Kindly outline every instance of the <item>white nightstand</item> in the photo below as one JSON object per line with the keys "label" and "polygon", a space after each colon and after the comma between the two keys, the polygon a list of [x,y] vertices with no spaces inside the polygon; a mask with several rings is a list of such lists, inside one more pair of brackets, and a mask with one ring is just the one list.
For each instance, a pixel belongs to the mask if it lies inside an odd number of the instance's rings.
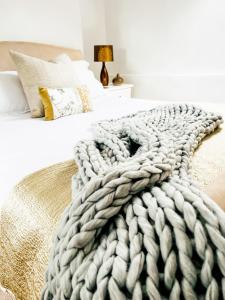
{"label": "white nightstand", "polygon": [[132,92],[133,84],[125,84],[125,83],[118,86],[115,86],[111,84],[107,87],[105,87],[105,90],[112,95],[123,98],[123,97],[130,98],[132,96]]}

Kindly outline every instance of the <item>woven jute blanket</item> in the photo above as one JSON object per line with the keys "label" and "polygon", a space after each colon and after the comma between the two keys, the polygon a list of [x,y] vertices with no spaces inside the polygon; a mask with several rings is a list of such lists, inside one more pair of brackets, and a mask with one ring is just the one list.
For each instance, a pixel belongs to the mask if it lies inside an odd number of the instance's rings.
{"label": "woven jute blanket", "polygon": [[75,158],[80,171],[73,177],[73,201],[65,211],[62,220],[56,233],[46,277],[46,285],[42,295],[43,299],[165,299],[225,299],[225,213],[205,194],[199,190],[189,177],[189,166],[193,153],[202,139],[216,129],[222,122],[221,117],[189,105],[173,105],[158,108],[116,120],[102,122],[97,125],[95,139],[78,143],[75,149]]}

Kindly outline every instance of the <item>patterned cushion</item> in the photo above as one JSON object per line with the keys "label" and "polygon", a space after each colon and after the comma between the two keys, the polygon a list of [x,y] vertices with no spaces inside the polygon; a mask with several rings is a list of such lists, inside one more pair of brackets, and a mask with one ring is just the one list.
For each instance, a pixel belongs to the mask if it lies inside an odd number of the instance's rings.
{"label": "patterned cushion", "polygon": [[88,91],[85,87],[81,86],[76,88],[49,88],[39,87],[39,95],[40,93],[42,103],[44,107],[45,116],[45,120],[53,120],[65,116],[90,111],[91,107],[89,102],[89,98]]}

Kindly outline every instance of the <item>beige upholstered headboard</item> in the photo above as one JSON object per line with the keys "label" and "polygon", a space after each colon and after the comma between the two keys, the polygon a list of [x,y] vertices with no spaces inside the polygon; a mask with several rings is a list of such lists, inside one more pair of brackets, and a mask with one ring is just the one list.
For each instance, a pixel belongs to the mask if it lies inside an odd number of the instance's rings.
{"label": "beige upholstered headboard", "polygon": [[66,53],[67,54],[74,60],[78,60],[82,58],[82,54],[80,50],[73,49],[56,46],[45,44],[29,42],[6,41],[2,41],[4,42],[0,42],[0,71],[10,71],[15,70],[15,66],[9,54],[9,50],[11,49],[28,55],[40,58],[45,60],[49,60],[54,58],[58,55],[62,53]]}

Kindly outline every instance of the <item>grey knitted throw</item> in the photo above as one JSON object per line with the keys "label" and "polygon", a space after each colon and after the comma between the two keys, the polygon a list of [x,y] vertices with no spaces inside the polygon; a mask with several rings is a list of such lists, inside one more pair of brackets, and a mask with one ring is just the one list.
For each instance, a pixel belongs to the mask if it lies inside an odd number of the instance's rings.
{"label": "grey knitted throw", "polygon": [[73,299],[92,300],[110,299],[114,300],[135,299],[169,299],[173,300],[184,299],[201,299],[214,300],[225,299],[225,213],[205,194],[199,190],[188,175],[192,155],[203,138],[215,130],[222,122],[221,117],[204,111],[191,105],[170,105],[139,113],[115,120],[104,121],[96,125],[95,140],[79,142],[75,149],[75,157],[80,171],[73,177],[73,199],[71,204],[66,210],[56,235],[46,276],[46,285],[41,299]]}

